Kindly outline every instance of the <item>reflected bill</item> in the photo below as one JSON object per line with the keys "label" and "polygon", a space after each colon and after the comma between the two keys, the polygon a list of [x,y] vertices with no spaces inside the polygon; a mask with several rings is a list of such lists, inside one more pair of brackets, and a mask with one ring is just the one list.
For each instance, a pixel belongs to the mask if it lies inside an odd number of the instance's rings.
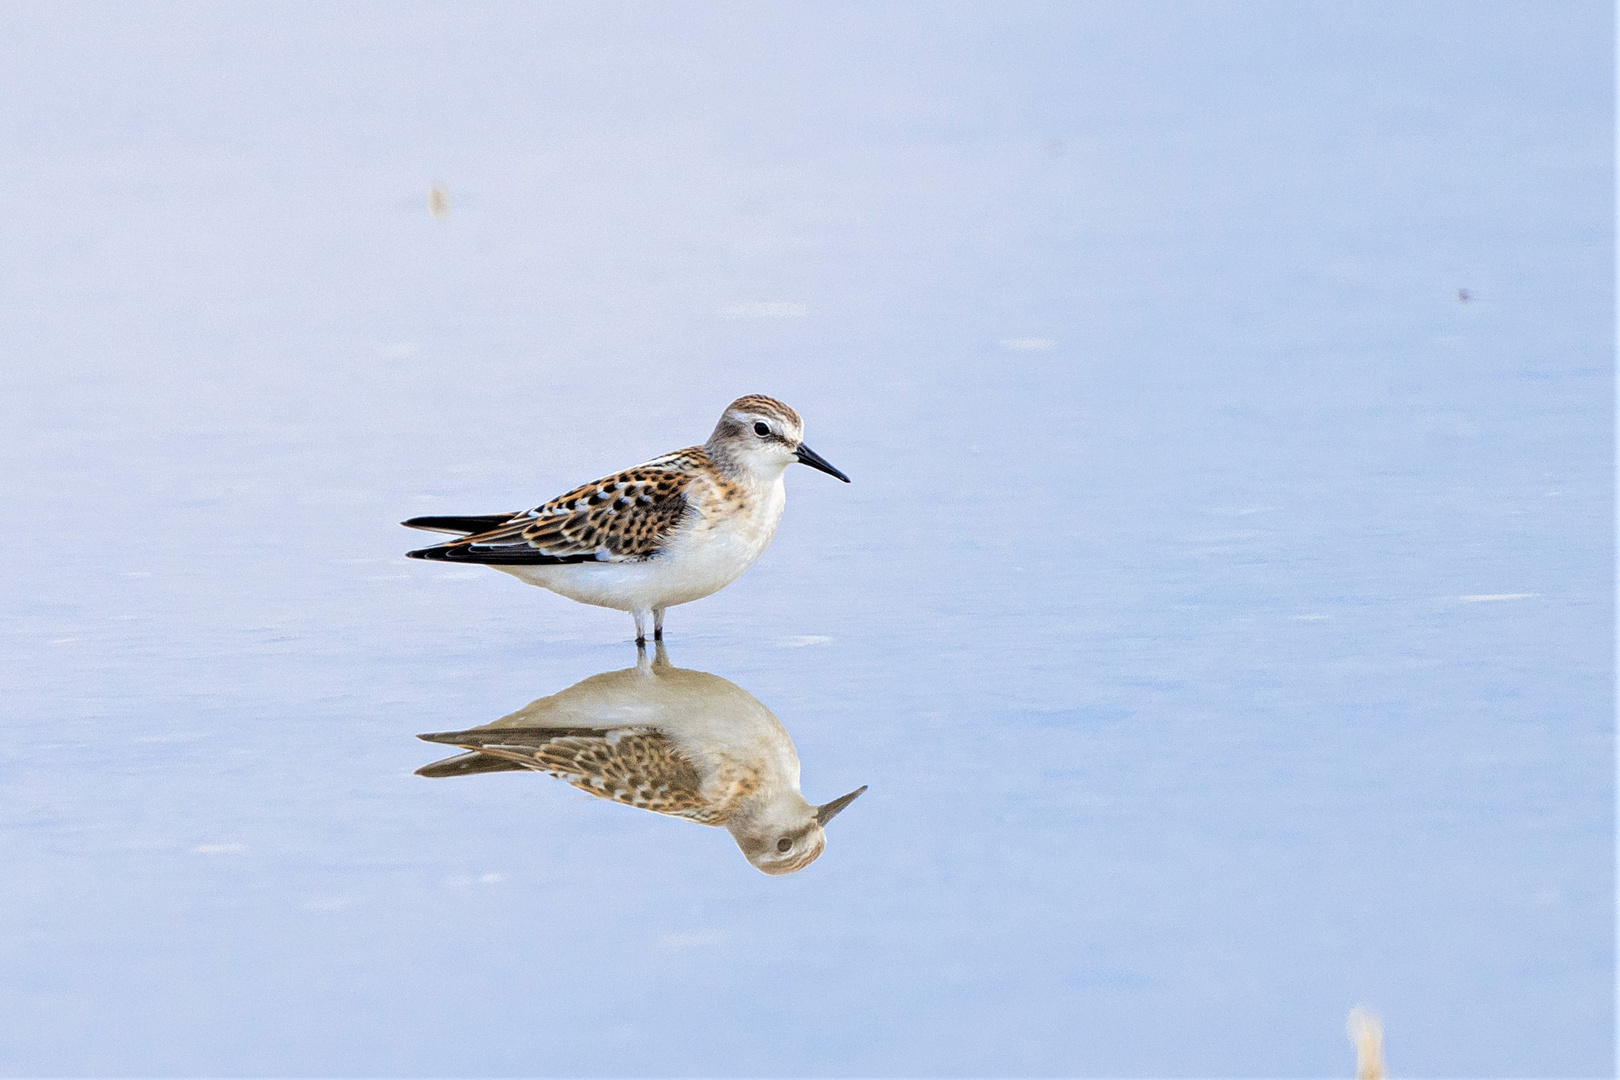
{"label": "reflected bill", "polygon": [[526,769],[547,773],[601,798],[727,830],[750,863],[769,875],[796,873],[820,856],[826,845],[825,826],[867,788],[863,787],[819,806],[809,803],[800,792],[800,763],[789,733],[760,701],[734,683],[709,673],[672,667],[661,641],[651,662],[640,648],[636,667],[596,675],[477,729],[421,735],[422,739],[464,748],[468,752],[424,766],[417,775],[437,778]]}

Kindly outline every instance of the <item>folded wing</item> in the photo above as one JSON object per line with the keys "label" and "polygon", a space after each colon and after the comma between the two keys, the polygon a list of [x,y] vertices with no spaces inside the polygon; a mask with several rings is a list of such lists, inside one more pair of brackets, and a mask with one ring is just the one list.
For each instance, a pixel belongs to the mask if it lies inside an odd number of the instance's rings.
{"label": "folded wing", "polygon": [[[555,776],[588,793],[638,808],[708,824],[723,824],[729,808],[705,798],[700,772],[665,735],[652,728],[625,728],[602,731],[585,728],[488,728],[419,736],[424,740],[461,747],[487,759],[497,759]],[[493,764],[468,769],[467,754],[418,769],[422,775],[443,776],[498,770]]]}
{"label": "folded wing", "polygon": [[[684,490],[691,474],[654,463],[630,469],[582,486],[526,513],[498,519],[501,523],[455,541],[409,552],[409,557],[437,561],[514,565],[642,561],[658,554],[688,509]],[[497,520],[496,518],[413,518],[407,525],[430,528]]]}

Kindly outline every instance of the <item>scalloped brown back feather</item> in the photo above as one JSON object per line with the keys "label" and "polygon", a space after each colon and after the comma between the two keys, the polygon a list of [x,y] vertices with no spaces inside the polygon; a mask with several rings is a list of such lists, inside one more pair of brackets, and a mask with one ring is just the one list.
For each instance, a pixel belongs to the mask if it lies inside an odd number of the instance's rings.
{"label": "scalloped brown back feather", "polygon": [[678,753],[669,739],[655,732],[620,735],[617,739],[569,736],[546,743],[536,749],[533,759],[541,769],[593,795],[654,812],[687,818],[706,824],[720,824],[726,814],[703,797],[701,777],[694,765]]}
{"label": "scalloped brown back feather", "polygon": [[668,453],[643,465],[582,485],[489,531],[410,554],[419,558],[492,564],[555,563],[597,561],[640,561],[656,556],[689,510],[685,492],[694,472],[711,466],[711,458],[701,446]]}
{"label": "scalloped brown back feather", "polygon": [[518,762],[528,768],[548,773],[592,795],[638,808],[714,826],[725,825],[740,801],[759,789],[759,778],[746,768],[722,767],[714,778],[707,796],[699,770],[668,737],[651,727],[599,731],[490,728],[434,737],[433,741],[452,742],[483,754]]}

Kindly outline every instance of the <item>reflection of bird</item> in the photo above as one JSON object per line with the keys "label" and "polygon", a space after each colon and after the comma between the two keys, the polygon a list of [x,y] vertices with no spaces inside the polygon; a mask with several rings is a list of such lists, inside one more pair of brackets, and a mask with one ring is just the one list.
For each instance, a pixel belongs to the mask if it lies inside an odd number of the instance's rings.
{"label": "reflection of bird", "polygon": [[783,473],[796,460],[848,482],[847,477],[803,444],[801,417],[784,403],[752,394],[730,404],[705,445],[680,450],[575,489],[534,509],[513,514],[417,517],[402,523],[410,527],[465,535],[461,539],[407,553],[411,558],[485,564],[577,601],[632,612],[641,642],[649,614],[654,620],[655,637],[661,637],[665,608],[707,597],[735,580],[760,556],[772,538],[785,504]]}
{"label": "reflection of bird", "polygon": [[716,675],[672,667],[660,643],[650,664],[643,651],[636,667],[596,675],[480,728],[420,736],[425,740],[463,747],[471,752],[427,765],[417,773],[435,778],[522,768],[546,772],[596,796],[704,824],[725,827],[751,864],[768,874],[791,874],[818,858],[825,846],[824,826],[867,788],[860,788],[821,806],[810,805],[799,790],[800,764],[790,736],[771,712],[752,695]]}

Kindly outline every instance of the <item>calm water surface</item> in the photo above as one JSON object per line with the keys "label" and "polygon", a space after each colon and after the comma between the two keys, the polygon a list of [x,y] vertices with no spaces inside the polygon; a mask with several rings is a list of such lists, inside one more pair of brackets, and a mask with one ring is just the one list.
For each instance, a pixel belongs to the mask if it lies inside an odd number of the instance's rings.
{"label": "calm water surface", "polygon": [[[1349,1075],[1348,1009],[1377,1009],[1397,1075],[1593,1075],[1613,1068],[1612,20],[1604,7],[1294,6],[798,9],[260,8],[10,8],[2,18],[0,488],[13,528],[0,579],[1,1070],[10,1075],[1015,1075]],[[535,772],[417,777],[441,751],[415,735],[474,728],[636,659],[627,615],[581,607],[486,570],[407,563],[408,515],[508,511],[707,435],[725,402],[748,391],[781,396],[852,485],[796,468],[776,542],[735,586],[668,616],[670,661],[740,688],[790,731],[812,802],[870,785],[828,828],[825,854],[796,875],[760,875],[723,832],[603,801]],[[449,191],[448,215],[428,214],[429,183]]]}

